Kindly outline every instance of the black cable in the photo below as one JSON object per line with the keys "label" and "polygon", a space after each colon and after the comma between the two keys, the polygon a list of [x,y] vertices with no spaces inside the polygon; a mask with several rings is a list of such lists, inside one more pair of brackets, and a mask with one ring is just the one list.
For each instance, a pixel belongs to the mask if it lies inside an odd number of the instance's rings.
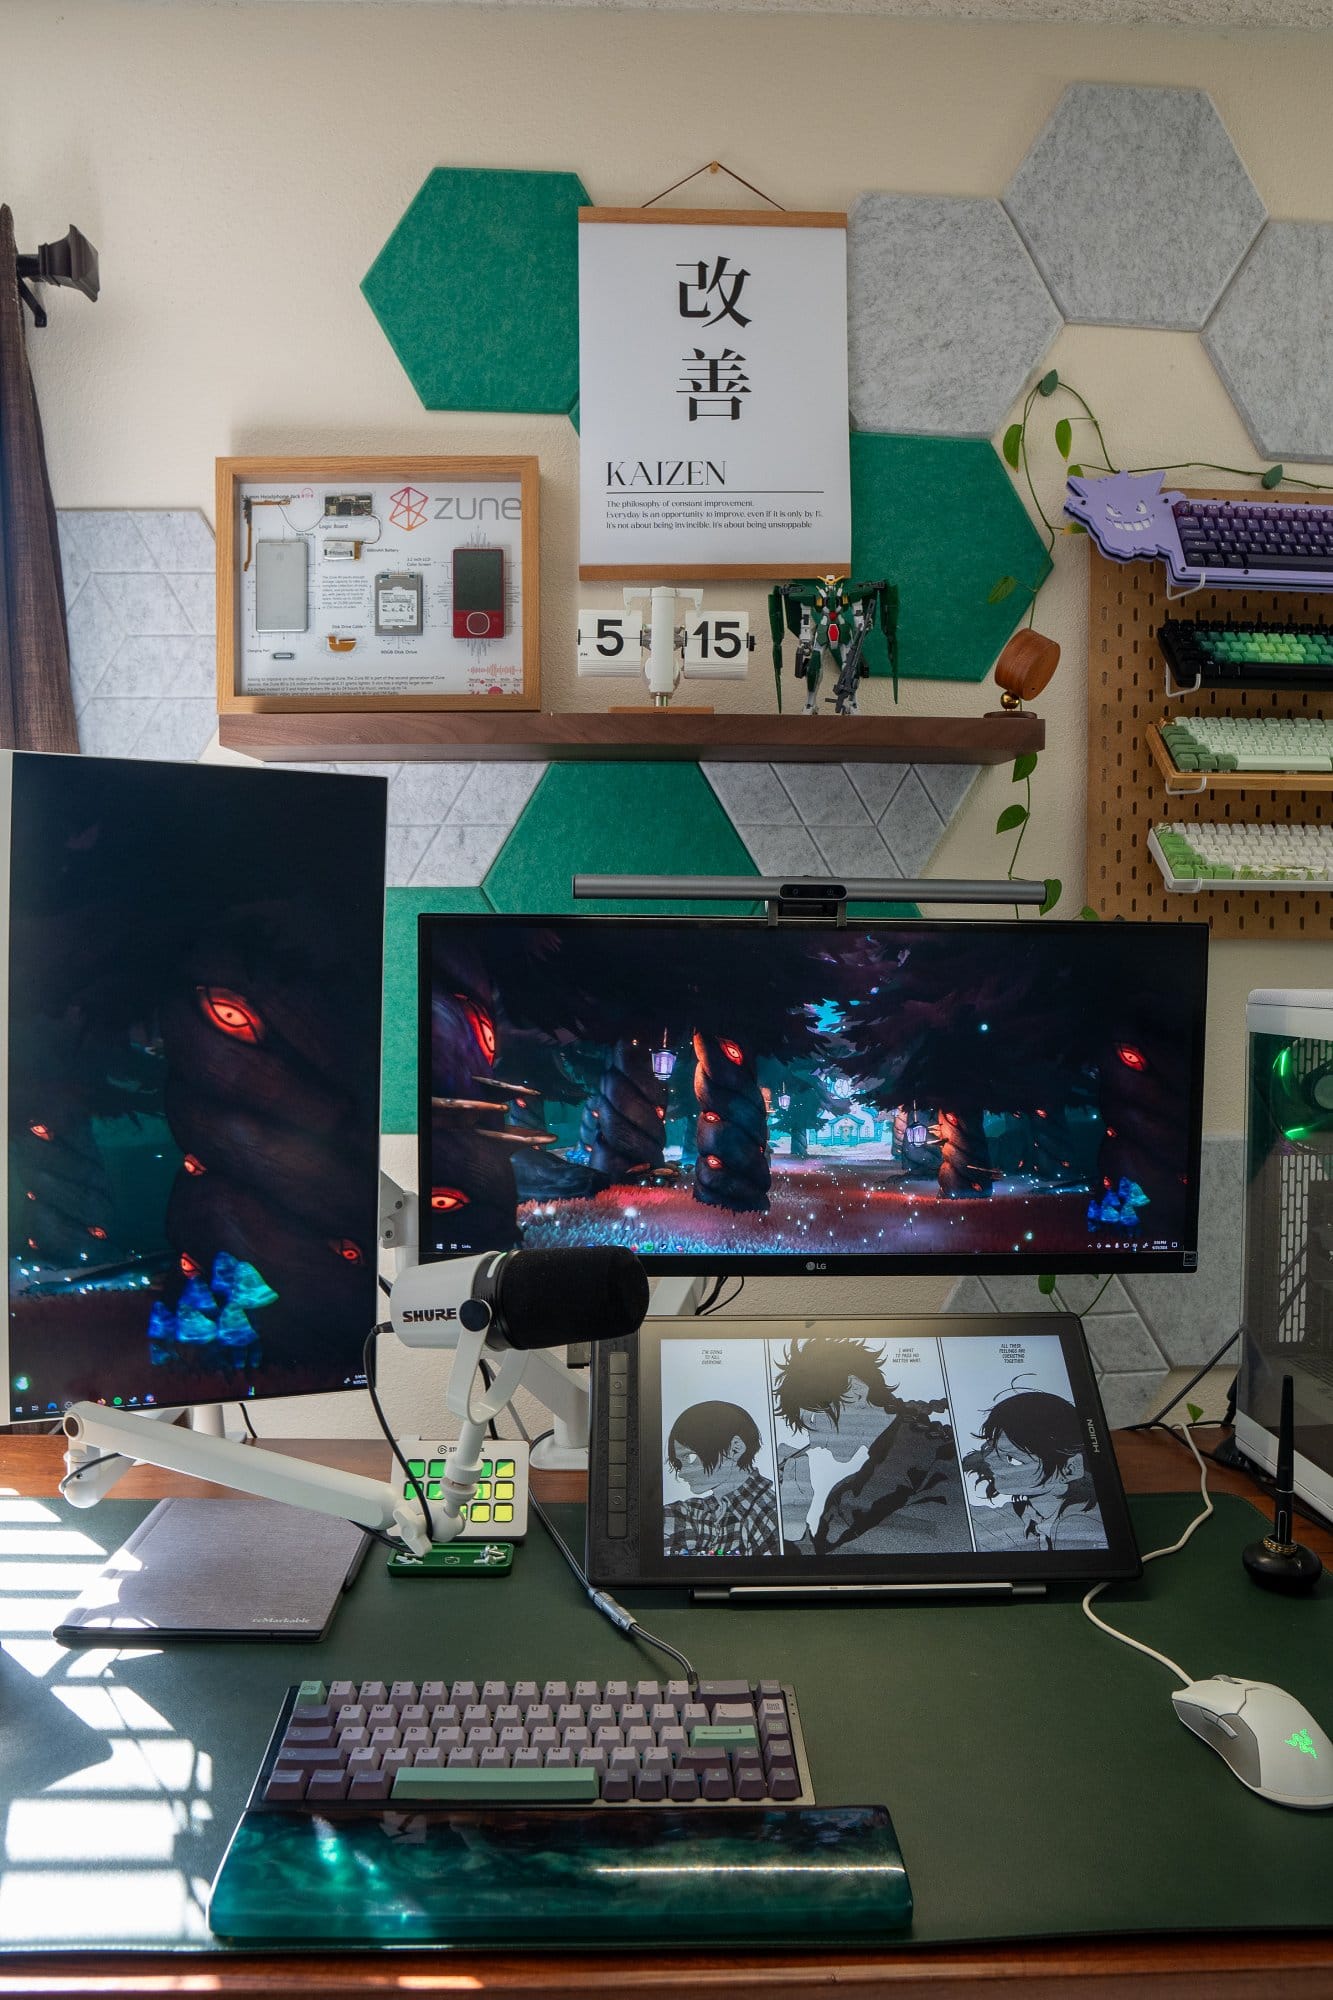
{"label": "black cable", "polygon": [[392,1287],[390,1282],[380,1273],[377,1280],[380,1289],[386,1297],[391,1297],[392,1293]]}
{"label": "black cable", "polygon": [[[626,1634],[669,1655],[682,1666],[692,1688],[697,1687],[700,1676],[686,1655],[642,1625],[607,1593],[592,1585],[581,1565],[530,1488],[529,1505],[586,1594],[598,1610]],[[535,1439],[530,1437],[521,1418],[511,1402],[507,1407],[531,1453],[553,1430],[544,1431]],[[491,1382],[484,1363],[480,1367],[489,1388]]]}
{"label": "black cable", "polygon": [[694,1310],[694,1316],[702,1316],[706,1314],[717,1300],[726,1281],[726,1273],[722,1273],[713,1282],[712,1289],[699,1301]]}
{"label": "black cable", "polygon": [[97,1466],[115,1459],[125,1458],[126,1454],[112,1451],[85,1461],[65,1474],[58,1484],[58,1491],[62,1498],[65,1497],[65,1490],[68,1484]]}
{"label": "black cable", "polygon": [[746,1281],[743,1275],[738,1280],[735,1290],[725,1298],[720,1298],[715,1302],[702,1307],[696,1316],[710,1316],[733,1305],[744,1290]]}
{"label": "black cable", "polygon": [[1241,1335],[1243,1329],[1238,1327],[1231,1333],[1212,1357],[1204,1363],[1183,1387],[1175,1393],[1153,1416],[1126,1427],[1130,1431],[1147,1430],[1160,1423],[1167,1413],[1177,1405],[1202,1378],[1213,1369],[1232,1345]]}
{"label": "black cable", "polygon": [[[433,1519],[422,1483],[405,1458],[384,1412],[378,1396],[375,1366],[376,1343],[379,1335],[391,1329],[391,1322],[383,1322],[372,1327],[363,1345],[363,1367],[367,1380],[367,1389],[375,1416],[395,1458],[400,1466],[422,1509],[429,1538],[434,1544],[435,1536]],[[374,1530],[366,1530],[383,1540],[387,1539]]]}
{"label": "black cable", "polygon": [[249,1434],[250,1440],[255,1443],[259,1442],[258,1434],[253,1424],[244,1402],[239,1402],[238,1407],[243,1422]]}

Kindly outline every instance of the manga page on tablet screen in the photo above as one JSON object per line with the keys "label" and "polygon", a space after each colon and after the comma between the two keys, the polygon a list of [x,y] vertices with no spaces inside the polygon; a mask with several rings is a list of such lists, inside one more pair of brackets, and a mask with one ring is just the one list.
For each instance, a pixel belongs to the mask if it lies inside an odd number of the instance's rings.
{"label": "manga page on tablet screen", "polygon": [[1087,1461],[1085,1415],[1075,1405],[1058,1334],[982,1337],[732,1339],[719,1337],[663,1341],[660,1348],[663,1554],[668,1558],[869,1556],[1105,1549],[1107,1537]]}

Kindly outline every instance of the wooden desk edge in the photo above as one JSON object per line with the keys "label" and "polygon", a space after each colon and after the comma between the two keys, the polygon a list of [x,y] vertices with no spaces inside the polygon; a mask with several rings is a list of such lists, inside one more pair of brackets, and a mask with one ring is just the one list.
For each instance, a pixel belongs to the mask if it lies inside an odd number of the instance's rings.
{"label": "wooden desk edge", "polygon": [[[683,1987],[724,2000],[779,2000],[779,1996],[849,1993],[868,2000],[976,2000],[978,1985],[1007,1989],[1018,2000],[1193,2000],[1203,1991],[1216,2000],[1325,2000],[1333,1993],[1333,1934],[1271,1932],[1099,1938],[914,1949],[909,1942],[888,1952],[563,1956],[428,1951],[260,1956],[227,1952],[0,1954],[0,1997],[39,1994],[48,2000],[149,2000],[207,1992],[229,2000],[273,2000],[296,1993],[337,2000],[390,1993],[475,1994],[486,2000],[529,2000],[538,1992],[581,1996],[653,1994]],[[1198,1484],[1190,1454],[1163,1433],[1116,1433],[1117,1456],[1129,1491],[1189,1491]],[[63,1466],[59,1438],[29,1435],[0,1436],[0,1483],[36,1498],[54,1493]],[[375,1475],[384,1470],[385,1447],[376,1440],[272,1440],[273,1447]],[[154,1498],[177,1492],[226,1492],[144,1467],[117,1484],[117,1498]],[[1241,1473],[1210,1465],[1210,1489],[1239,1494],[1266,1511],[1267,1501]],[[582,1474],[535,1474],[540,1497],[558,1501],[582,1498]],[[1333,1562],[1333,1532],[1302,1527],[1302,1537]]]}

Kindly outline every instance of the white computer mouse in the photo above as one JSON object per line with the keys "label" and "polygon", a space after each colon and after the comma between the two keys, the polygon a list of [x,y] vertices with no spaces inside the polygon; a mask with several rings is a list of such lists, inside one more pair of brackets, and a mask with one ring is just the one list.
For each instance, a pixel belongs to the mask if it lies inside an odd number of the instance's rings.
{"label": "white computer mouse", "polygon": [[1191,1683],[1174,1692],[1171,1699],[1182,1722],[1220,1755],[1243,1784],[1266,1799],[1285,1806],[1312,1810],[1333,1808],[1333,1741],[1296,1698],[1273,1684],[1219,1675]]}

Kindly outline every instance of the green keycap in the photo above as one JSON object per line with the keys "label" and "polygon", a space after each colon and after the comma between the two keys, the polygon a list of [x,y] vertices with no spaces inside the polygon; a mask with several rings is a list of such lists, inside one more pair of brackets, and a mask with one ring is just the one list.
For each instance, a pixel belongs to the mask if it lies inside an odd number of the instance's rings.
{"label": "green keycap", "polygon": [[492,1476],[492,1463],[488,1458],[481,1461],[479,1478],[489,1480]]}
{"label": "green keycap", "polygon": [[749,1747],[757,1744],[757,1731],[753,1724],[694,1725],[690,1734],[690,1745],[692,1749],[708,1747]]}
{"label": "green keycap", "polygon": [[494,1800],[503,1803],[596,1802],[599,1796],[598,1771],[589,1767],[516,1769],[420,1768],[413,1766],[398,1770],[390,1797],[396,1802],[420,1803]]}
{"label": "green keycap", "polygon": [[306,1680],[301,1683],[297,1692],[296,1705],[322,1705],[328,1700],[326,1684],[319,1680]]}
{"label": "green keycap", "polygon": [[431,1459],[429,1467],[429,1473],[432,1478],[438,1478],[443,1476],[446,1469],[444,1459]]}

